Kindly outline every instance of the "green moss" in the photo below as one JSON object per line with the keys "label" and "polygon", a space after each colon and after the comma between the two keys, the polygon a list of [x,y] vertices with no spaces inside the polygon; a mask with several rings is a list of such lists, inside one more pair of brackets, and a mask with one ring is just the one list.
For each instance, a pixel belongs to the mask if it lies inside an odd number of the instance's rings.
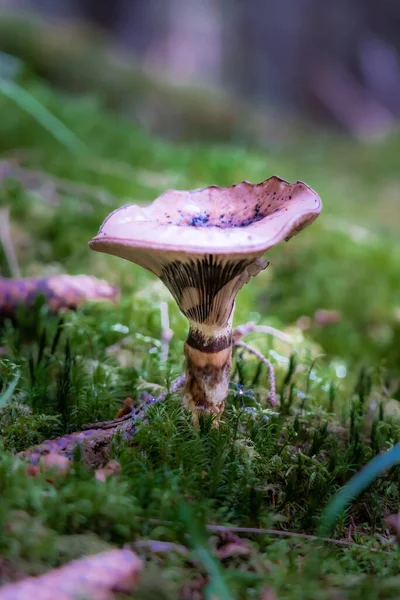
{"label": "green moss", "polygon": [[[21,571],[33,574],[98,549],[144,540],[162,540],[186,546],[189,554],[141,552],[149,564],[137,597],[176,597],[182,587],[208,582],[235,598],[258,598],[263,585],[272,586],[279,598],[331,598],[334,593],[350,598],[395,598],[398,585],[398,556],[384,526],[385,515],[398,511],[400,472],[397,467],[380,478],[340,516],[334,535],[345,540],[350,531],[361,547],[319,546],[306,539],[247,533],[250,552],[219,561],[215,550],[222,540],[206,530],[206,524],[215,523],[246,527],[270,527],[313,535],[326,502],[370,459],[400,440],[398,412],[400,262],[395,222],[400,210],[390,198],[398,189],[396,166],[391,158],[400,146],[398,137],[371,148],[339,139],[309,139],[306,146],[266,152],[231,146],[180,145],[153,138],[119,117],[102,111],[99,101],[62,97],[31,77],[25,79],[26,88],[88,146],[90,153],[78,156],[70,153],[29,115],[0,95],[0,142],[4,161],[17,151],[19,170],[0,187],[0,204],[10,206],[14,241],[23,275],[58,272],[95,274],[121,286],[123,296],[118,306],[89,304],[60,318],[49,315],[40,300],[32,311],[21,310],[16,321],[1,324],[0,396],[20,374],[11,398],[0,408],[0,552],[8,566],[3,581]],[[228,409],[217,431],[206,418],[195,431],[178,397],[171,396],[162,404],[153,406],[131,441],[116,440],[111,452],[121,465],[121,472],[102,484],[77,459],[67,476],[29,478],[14,453],[51,437],[77,430],[86,422],[113,418],[125,396],[138,401],[143,389],[155,390],[181,373],[186,322],[170,301],[170,321],[174,333],[167,363],[160,363],[160,302],[170,296],[151,276],[128,262],[89,252],[87,243],[110,210],[128,201],[148,201],[168,187],[193,188],[205,184],[264,179],[275,172],[288,179],[302,179],[319,190],[325,207],[317,223],[271,254],[271,267],[243,289],[237,300],[236,323],[252,320],[292,331],[296,340],[292,351],[278,340],[254,333],[248,341],[269,356],[275,366],[280,409],[268,407],[269,375],[250,355],[236,349]],[[295,321],[322,308],[341,311],[340,323],[301,331]],[[314,575],[312,558],[318,562],[319,576]],[[5,257],[1,256],[1,269],[7,274]],[[354,226],[368,226],[370,234]]]}

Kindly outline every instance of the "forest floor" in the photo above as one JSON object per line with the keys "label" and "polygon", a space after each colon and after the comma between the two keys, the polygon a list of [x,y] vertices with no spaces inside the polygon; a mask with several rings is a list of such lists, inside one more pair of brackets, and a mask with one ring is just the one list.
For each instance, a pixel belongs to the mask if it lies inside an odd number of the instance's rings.
{"label": "forest floor", "polygon": [[[400,510],[400,467],[395,467],[379,477],[338,516],[327,543],[315,538],[323,509],[352,476],[375,456],[400,441],[400,349],[399,136],[369,144],[326,134],[270,150],[253,150],[242,145],[173,143],[151,136],[128,121],[104,110],[98,100],[88,97],[78,99],[55,92],[35,78],[25,76],[23,87],[31,95],[17,101],[0,93],[0,205],[9,207],[14,247],[23,276],[85,273],[103,278],[122,288],[119,304],[88,304],[61,317],[50,316],[43,305],[21,312],[16,322],[4,322],[0,334],[0,582],[15,580],[26,574],[37,574],[75,558],[108,548],[129,545],[146,561],[143,576],[134,598],[372,599],[398,598],[400,583],[399,553],[395,534],[384,519]],[[260,182],[274,173],[289,181],[303,180],[320,194],[324,212],[311,227],[270,253],[270,267],[242,289],[237,299],[235,325],[251,321],[272,326],[291,336],[291,346],[266,334],[252,333],[245,340],[267,356],[275,368],[279,405],[273,409],[267,402],[270,383],[267,368],[242,349],[236,349],[227,410],[217,430],[206,420],[195,430],[176,393],[161,403],[153,405],[132,440],[116,439],[109,452],[122,469],[104,481],[97,480],[79,455],[66,475],[27,477],[25,465],[14,454],[44,440],[79,430],[85,423],[113,419],[127,396],[137,404],[144,390],[156,395],[181,373],[186,322],[159,281],[132,263],[89,251],[88,242],[108,214],[121,204],[149,202],[167,188],[190,189],[212,184],[226,185],[244,180]],[[172,336],[167,362],[161,358],[161,302],[168,302]],[[1,253],[0,266],[3,277],[11,275],[5,255]]]}

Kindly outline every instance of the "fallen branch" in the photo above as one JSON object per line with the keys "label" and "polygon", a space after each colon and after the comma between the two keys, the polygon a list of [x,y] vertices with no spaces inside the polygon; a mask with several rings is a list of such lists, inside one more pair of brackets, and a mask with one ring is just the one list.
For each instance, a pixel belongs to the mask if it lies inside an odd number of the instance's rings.
{"label": "fallen branch", "polygon": [[82,444],[89,446],[92,454],[98,452],[100,457],[106,455],[106,450],[114,435],[119,433],[128,438],[135,434],[137,421],[143,420],[149,407],[158,402],[162,402],[171,393],[175,393],[183,387],[185,380],[185,375],[182,375],[173,382],[168,390],[156,397],[146,394],[145,400],[130,414],[118,419],[106,422],[92,423],[84,426],[80,432],[76,432],[51,440],[47,440],[41,444],[19,453],[17,456],[23,459],[27,459],[33,464],[37,464],[41,457],[51,453],[63,455],[70,459],[72,459],[76,446]]}
{"label": "fallen branch", "polygon": [[137,408],[133,408],[131,413],[123,416],[123,417],[108,421],[102,422],[98,422],[87,424],[82,427],[82,430],[104,429],[105,430],[114,428],[127,421],[130,421],[134,423],[143,418],[149,407],[154,404],[162,402],[169,394],[177,392],[184,386],[185,380],[185,375],[182,375],[173,381],[169,389],[161,393],[159,396],[155,397],[147,393],[143,394],[140,404]]}

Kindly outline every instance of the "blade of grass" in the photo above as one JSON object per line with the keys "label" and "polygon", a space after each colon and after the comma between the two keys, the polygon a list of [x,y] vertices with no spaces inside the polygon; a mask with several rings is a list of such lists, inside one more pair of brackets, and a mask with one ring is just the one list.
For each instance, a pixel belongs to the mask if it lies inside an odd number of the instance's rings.
{"label": "blade of grass", "polygon": [[8,387],[0,396],[0,408],[2,408],[8,403],[12,396],[14,392],[20,377],[20,373],[17,373],[12,381]]}
{"label": "blade of grass", "polygon": [[388,451],[375,457],[358,473],[352,478],[349,482],[334,498],[327,507],[323,513],[318,531],[318,537],[324,537],[328,536],[338,517],[347,506],[353,500],[373,482],[378,477],[386,470],[396,465],[400,464],[400,442]]}
{"label": "blade of grass", "polygon": [[12,81],[0,78],[0,93],[10,99],[20,108],[29,114],[61,144],[72,152],[80,154],[88,154],[89,151],[85,144],[79,139],[77,135],[73,132],[56,117],[27,91],[16,83]]}
{"label": "blade of grass", "polygon": [[206,597],[210,600],[213,598],[220,600],[234,600],[224,580],[218,560],[213,556],[208,547],[206,540],[199,522],[195,518],[190,509],[187,505],[182,503],[180,507],[180,512],[182,521],[185,525],[189,534],[193,548],[199,559],[208,573],[210,578],[210,582],[206,589]]}

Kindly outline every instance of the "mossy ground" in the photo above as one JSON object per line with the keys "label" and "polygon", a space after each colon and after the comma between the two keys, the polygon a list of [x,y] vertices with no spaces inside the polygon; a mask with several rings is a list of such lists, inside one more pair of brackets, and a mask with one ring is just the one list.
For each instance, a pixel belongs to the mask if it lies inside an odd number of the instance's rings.
{"label": "mossy ground", "polygon": [[[74,151],[63,146],[32,117],[9,99],[1,98],[0,145],[2,160],[19,167],[17,175],[1,182],[0,203],[10,207],[14,242],[23,274],[86,273],[106,278],[122,288],[119,305],[88,305],[61,318],[48,315],[44,306],[21,312],[16,323],[4,322],[1,331],[0,394],[20,374],[13,396],[0,410],[0,576],[3,582],[22,573],[38,573],[72,558],[108,547],[151,540],[172,542],[168,552],[140,549],[147,566],[137,598],[215,597],[226,598],[259,598],[270,587],[279,599],[324,598],[397,598],[400,581],[397,546],[385,527],[384,517],[399,510],[400,469],[394,468],[379,479],[340,516],[333,537],[350,541],[349,547],[265,534],[241,534],[247,541],[224,559],[217,549],[227,541],[206,529],[206,524],[275,529],[313,535],[327,501],[374,455],[399,441],[400,288],[399,213],[398,136],[369,145],[330,136],[308,139],[267,152],[242,146],[173,144],[152,137],[120,117],[105,112],[94,98],[77,99],[55,93],[36,79],[27,76],[22,85],[87,145]],[[118,259],[90,252],[87,243],[110,210],[127,202],[147,202],[169,187],[184,189],[243,180],[260,181],[275,173],[288,180],[304,180],[322,195],[324,209],[316,224],[270,254],[271,266],[245,287],[238,296],[235,324],[252,321],[290,331],[295,341],[292,348],[273,338],[254,333],[246,340],[270,357],[275,367],[280,405],[276,411],[267,406],[268,374],[251,355],[236,351],[228,409],[217,431],[206,418],[195,431],[177,396],[171,396],[162,404],[153,406],[131,442],[116,439],[111,452],[121,465],[121,472],[104,483],[96,480],[77,458],[67,476],[29,478],[13,454],[43,440],[79,429],[84,423],[113,418],[127,395],[138,401],[142,389],[155,390],[181,373],[186,323],[161,284],[138,267]],[[160,361],[160,301],[168,300],[173,337],[167,363]],[[298,328],[299,317],[312,317],[319,308],[341,311],[340,323]],[[108,347],[125,338],[127,342],[111,355]],[[8,276],[6,260],[1,256],[1,270]],[[187,547],[188,555],[181,555],[178,545]]]}

